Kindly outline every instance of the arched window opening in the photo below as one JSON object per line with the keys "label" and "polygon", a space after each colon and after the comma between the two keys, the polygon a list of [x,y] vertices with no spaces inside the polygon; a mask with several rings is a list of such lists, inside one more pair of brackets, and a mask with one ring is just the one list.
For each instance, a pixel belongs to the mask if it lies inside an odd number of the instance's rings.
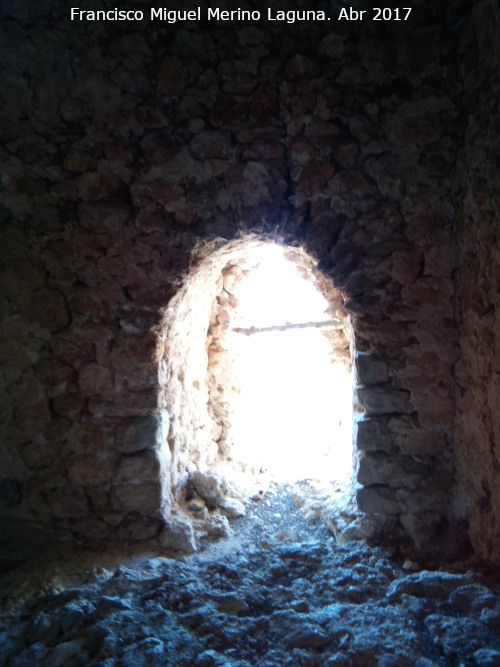
{"label": "arched window opening", "polygon": [[319,274],[310,258],[296,249],[284,249],[278,245],[268,244],[255,250],[250,257],[233,259],[222,268],[222,288],[215,300],[209,332],[208,356],[210,405],[214,420],[220,425],[219,450],[222,461],[233,466],[250,484],[261,472],[280,482],[292,483],[311,478],[321,482],[343,481],[350,477],[352,470],[352,386],[348,340],[344,331],[346,318],[339,293],[331,287],[322,294]]}
{"label": "arched window opening", "polygon": [[231,483],[233,496],[236,485],[240,498],[248,497],[262,470],[279,481],[292,482],[308,478],[328,482],[350,482],[352,477],[352,334],[341,294],[318,269],[315,261],[300,248],[284,247],[253,237],[225,243],[220,247],[205,245],[195,259],[196,265],[182,287],[169,304],[162,330],[163,360],[160,365],[159,378],[162,389],[161,404],[169,421],[168,448],[171,456],[170,475],[165,481],[174,500],[182,504],[194,472],[212,472]]}

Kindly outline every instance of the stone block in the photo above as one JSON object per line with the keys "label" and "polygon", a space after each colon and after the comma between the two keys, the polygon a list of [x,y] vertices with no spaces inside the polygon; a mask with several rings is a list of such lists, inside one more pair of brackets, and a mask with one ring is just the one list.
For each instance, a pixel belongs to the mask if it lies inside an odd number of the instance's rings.
{"label": "stone block", "polygon": [[180,151],[181,146],[169,133],[162,131],[156,131],[148,134],[141,140],[140,146],[145,158],[149,164],[161,164],[167,162]]}
{"label": "stone block", "polygon": [[21,455],[24,462],[31,468],[45,468],[50,466],[54,459],[54,450],[51,444],[44,442],[31,442],[24,446],[21,451]]}
{"label": "stone block", "polygon": [[133,392],[154,390],[158,384],[158,365],[154,363],[139,362],[135,360],[132,368],[129,358],[125,363],[123,358],[117,361],[116,357],[112,359],[113,366],[115,371],[114,376],[114,386],[117,391],[129,391]]}
{"label": "stone block", "polygon": [[286,78],[290,80],[294,80],[311,78],[319,74],[319,67],[317,63],[307,56],[300,54],[296,54],[291,59],[286,66],[285,73]]}
{"label": "stone block", "polygon": [[159,537],[159,542],[163,547],[188,553],[192,553],[196,551],[196,545],[194,533],[192,525],[189,520],[179,516],[173,516],[165,522],[164,527]]}
{"label": "stone block", "polygon": [[143,518],[137,519],[127,518],[118,526],[117,535],[118,539],[129,541],[139,541],[151,539],[158,534],[160,527],[160,523],[157,519],[149,521]]}
{"label": "stone block", "polygon": [[372,540],[376,542],[388,544],[397,539],[398,532],[400,532],[400,528],[398,522],[398,517],[393,514],[375,514],[366,513],[359,521],[359,531],[365,540]]}
{"label": "stone block", "polygon": [[401,510],[396,495],[396,491],[389,486],[385,485],[377,485],[369,487],[359,488],[356,494],[357,503],[360,511],[371,514],[399,514]]}
{"label": "stone block", "polygon": [[48,389],[51,398],[59,395],[70,387],[76,389],[77,372],[72,366],[42,358],[36,365],[36,375],[39,381],[43,383]]}
{"label": "stone block", "polygon": [[421,278],[421,280],[403,287],[401,293],[402,305],[414,311],[419,311],[423,307],[429,309],[429,313],[434,313],[448,302],[448,296],[441,291],[434,285],[424,283]]}
{"label": "stone block", "polygon": [[291,162],[294,166],[301,167],[311,161],[315,155],[315,148],[303,135],[293,140],[290,146],[289,153]]}
{"label": "stone block", "polygon": [[121,453],[130,454],[144,450],[151,449],[161,449],[166,442],[166,438],[168,426],[164,414],[151,415],[134,417],[124,420],[116,430],[115,450]]}
{"label": "stone block", "polygon": [[413,512],[401,514],[399,518],[403,527],[410,537],[415,541],[417,545],[424,545],[430,542],[441,532],[440,527],[443,521],[443,513],[432,511],[426,512]]}
{"label": "stone block", "polygon": [[97,420],[93,423],[79,424],[74,424],[67,433],[68,443],[68,447],[76,454],[93,453],[96,455],[105,451],[110,451],[114,441],[114,430],[115,420]]}
{"label": "stone block", "polygon": [[108,512],[100,512],[100,518],[105,522],[111,526],[115,527],[119,526],[125,517],[125,513],[121,512]]}
{"label": "stone block", "polygon": [[239,103],[229,96],[223,95],[219,95],[216,100],[211,109],[210,119],[213,126],[218,127],[224,124],[228,124],[241,122],[248,115],[244,105]]}
{"label": "stone block", "polygon": [[99,458],[98,455],[82,455],[75,456],[67,463],[68,476],[70,481],[80,486],[97,486],[107,482],[114,477],[116,461],[112,460]]}
{"label": "stone block", "polygon": [[406,102],[401,105],[397,114],[393,117],[389,132],[390,140],[403,146],[411,146],[437,142],[444,135],[443,123],[441,116],[443,111],[450,107],[451,103],[447,97],[439,97],[435,97],[410,103]]}
{"label": "stone block", "polygon": [[335,32],[329,32],[321,41],[318,46],[318,54],[321,58],[325,58],[327,61],[334,60],[341,57],[344,51],[344,38]]}
{"label": "stone block", "polygon": [[204,500],[200,497],[196,496],[189,501],[188,506],[189,511],[201,516],[204,518],[209,515],[206,509],[206,504]]}
{"label": "stone block", "polygon": [[115,479],[118,482],[126,482],[134,484],[138,484],[146,482],[159,482],[161,471],[160,461],[154,451],[144,451],[137,454],[121,459]]}
{"label": "stone block", "polygon": [[[123,333],[114,337],[113,348],[110,357],[117,372],[120,371],[122,375],[132,375],[136,361],[144,364],[153,363],[158,363],[161,357],[161,353],[157,346],[157,341],[155,337],[150,334],[132,335]],[[120,364],[124,365],[124,370],[119,369]]]}
{"label": "stone block", "polygon": [[396,496],[402,513],[413,513],[425,511],[440,511],[444,513],[449,505],[451,497],[450,490],[450,480],[445,478],[442,479],[434,478],[433,484],[426,484],[426,486],[420,489],[412,491],[404,489],[397,489]]}
{"label": "stone block", "polygon": [[446,436],[442,433],[421,428],[411,417],[402,416],[389,419],[388,426],[393,441],[403,454],[408,455],[431,456],[439,456],[443,451],[447,444]]}
{"label": "stone block", "polygon": [[429,471],[427,466],[415,461],[412,457],[404,456],[395,457],[382,452],[360,452],[359,465],[357,476],[358,482],[364,486],[369,486],[383,484],[388,485],[393,488],[413,488],[420,483],[422,479]]}
{"label": "stone block", "polygon": [[82,365],[79,371],[78,378],[78,383],[82,394],[86,396],[92,396],[96,394],[105,393],[112,388],[113,380],[113,373],[111,369],[93,362]]}
{"label": "stone block", "polygon": [[235,519],[245,517],[246,511],[244,504],[238,500],[234,498],[225,498],[220,505],[220,509],[221,513],[229,519]]}
{"label": "stone block", "polygon": [[389,386],[383,387],[357,387],[356,390],[359,402],[364,409],[367,415],[380,415],[394,413],[407,413],[411,412],[411,408],[409,400],[410,392],[403,390],[396,390]]}
{"label": "stone block", "polygon": [[324,188],[334,174],[334,170],[333,166],[323,161],[315,160],[304,168],[296,185],[295,190],[295,203],[300,205],[317,192]]}
{"label": "stone block", "polygon": [[150,515],[161,509],[163,502],[161,483],[146,483],[144,484],[121,484],[112,488],[111,493],[111,504],[114,510],[121,511],[133,511],[145,516]]}
{"label": "stone block", "polygon": [[339,139],[333,143],[332,149],[335,156],[336,161],[339,162],[342,167],[349,169],[356,167],[360,150],[357,143],[348,139]]}
{"label": "stone block", "polygon": [[57,518],[82,518],[87,515],[89,508],[88,502],[86,496],[81,493],[68,494],[70,493],[53,492],[47,499],[49,508],[53,516]]}
{"label": "stone block", "polygon": [[230,528],[228,520],[225,516],[211,515],[202,523],[202,530],[205,532],[206,536],[212,539],[216,539],[227,538],[230,533]]}
{"label": "stone block", "polygon": [[228,268],[223,269],[222,273],[223,285],[225,291],[229,294],[233,294],[241,281],[243,272],[240,266],[236,265],[233,265]]}
{"label": "stone block", "polygon": [[411,388],[411,404],[414,410],[418,411],[419,423],[425,428],[430,431],[435,431],[449,429],[453,428],[454,416],[454,408],[452,396],[447,389],[436,391],[434,385],[430,386],[423,388]]}
{"label": "stone block", "polygon": [[165,181],[160,179],[154,180],[150,178],[143,177],[143,179],[134,182],[131,188],[131,193],[133,201],[137,206],[141,206],[145,199],[150,199],[168,204],[183,198],[184,192],[182,188],[174,184],[165,183]]}
{"label": "stone block", "polygon": [[[480,665],[484,667],[497,667],[500,663],[500,651],[494,649],[488,648],[480,648],[474,652],[473,657],[475,661],[475,664]],[[483,622],[482,618],[480,622]]]}
{"label": "stone block", "polygon": [[355,362],[358,380],[360,384],[367,385],[371,385],[387,381],[388,375],[387,363],[376,359],[371,355],[358,351],[357,350],[355,357]]}
{"label": "stone block", "polygon": [[456,246],[450,243],[439,245],[433,245],[424,252],[424,275],[440,277],[445,276],[451,272],[458,264]]}
{"label": "stone block", "polygon": [[396,252],[392,255],[392,271],[391,271],[393,279],[403,286],[412,284],[420,273],[422,261],[421,251],[417,248],[409,250],[404,250]]}
{"label": "stone block", "polygon": [[27,322],[38,322],[42,327],[47,329],[52,332],[59,331],[68,325],[70,321],[70,317],[66,302],[63,295],[58,290],[49,288],[37,290],[29,299],[21,298],[19,304],[20,310],[23,317]]}
{"label": "stone block", "polygon": [[101,486],[93,486],[85,488],[85,494],[89,499],[92,506],[94,508],[101,510],[108,508],[109,504],[109,494],[107,490]]}
{"label": "stone block", "polygon": [[253,73],[242,71],[237,67],[235,62],[230,61],[221,63],[219,67],[218,71],[222,79],[222,92],[229,95],[247,95],[252,92],[256,88],[258,81],[257,77]]}
{"label": "stone block", "polygon": [[76,520],[72,524],[72,532],[82,540],[99,545],[105,540],[109,539],[113,533],[114,528],[103,521],[99,520],[94,517],[88,518],[84,518]]}
{"label": "stone block", "polygon": [[214,130],[202,132],[195,136],[191,142],[190,146],[194,156],[200,159],[209,159],[213,158],[226,159],[230,158],[234,150],[232,146],[231,137],[230,133],[223,131]]}
{"label": "stone block", "polygon": [[388,428],[386,417],[375,417],[358,420],[354,424],[354,441],[358,450],[365,451],[384,451],[389,452],[392,448],[392,439],[391,434]]}
{"label": "stone block", "polygon": [[487,609],[492,610],[496,608],[497,613],[500,614],[500,610],[497,606],[498,599],[488,587],[483,584],[477,583],[470,583],[455,589],[450,595],[449,602],[453,606],[466,614],[475,613],[481,613],[482,610]]}
{"label": "stone block", "polygon": [[201,498],[203,498],[209,508],[214,508],[219,506],[223,501],[226,489],[224,481],[217,474],[212,471],[208,471],[203,473],[199,471],[194,471],[189,479],[189,484]]}
{"label": "stone block", "polygon": [[372,181],[360,170],[355,171],[341,171],[332,181],[332,189],[336,194],[348,196],[354,191],[364,191],[366,196],[376,196],[378,192]]}
{"label": "stone block", "polygon": [[278,87],[275,82],[266,82],[257,89],[250,100],[249,110],[252,115],[257,118],[270,118],[279,116],[279,110]]}
{"label": "stone block", "polygon": [[[391,605],[404,599],[404,596],[413,596],[423,599],[427,598],[427,603],[432,599],[446,601],[455,590],[469,585],[472,581],[470,572],[464,574],[427,570],[423,570],[418,572],[413,573],[397,578],[390,583],[387,589],[386,598]],[[421,514],[420,519],[426,523],[426,519],[431,519],[430,515]],[[416,518],[417,523],[420,520]]]}

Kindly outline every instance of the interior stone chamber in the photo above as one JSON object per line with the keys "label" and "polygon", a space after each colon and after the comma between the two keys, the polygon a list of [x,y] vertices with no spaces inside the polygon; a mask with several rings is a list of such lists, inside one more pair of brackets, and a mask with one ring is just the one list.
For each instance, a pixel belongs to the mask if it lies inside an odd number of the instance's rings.
{"label": "interior stone chamber", "polygon": [[[3,54],[1,284],[1,331],[2,379],[0,499],[5,520],[91,545],[148,542],[166,544],[189,467],[187,452],[199,451],[199,461],[213,446],[207,384],[207,333],[222,271],[255,244],[274,243],[307,257],[319,279],[341,297],[355,377],[354,396],[359,409],[354,430],[356,499],[360,512],[372,522],[369,539],[451,559],[470,552],[483,561],[500,563],[500,373],[498,117],[499,8],[497,1],[415,2],[408,22],[273,22],[70,22],[65,1],[46,3],[4,3],[1,10]],[[309,3],[331,13],[336,3]],[[137,0],[123,7],[150,7]]]}

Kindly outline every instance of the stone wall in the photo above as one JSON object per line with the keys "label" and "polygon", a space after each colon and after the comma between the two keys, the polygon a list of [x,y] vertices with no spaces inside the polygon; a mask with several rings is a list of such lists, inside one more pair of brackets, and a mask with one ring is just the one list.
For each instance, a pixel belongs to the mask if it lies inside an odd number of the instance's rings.
{"label": "stone wall", "polygon": [[164,323],[169,302],[183,285],[198,241],[212,238],[219,247],[242,234],[255,233],[306,249],[344,297],[354,330],[360,401],[366,415],[357,427],[359,507],[372,518],[382,536],[409,536],[418,546],[438,548],[463,512],[453,495],[454,366],[460,354],[454,302],[454,272],[460,260],[455,237],[457,210],[455,167],[461,135],[461,87],[456,65],[462,5],[416,3],[408,23],[294,23],[195,24],[70,22],[65,2],[32,6],[8,4],[1,10],[5,74],[0,157],[2,174],[2,344],[4,391],[2,402],[2,501],[8,514],[56,524],[84,540],[146,539],[157,534],[171,509],[170,458],[165,433],[180,417],[165,410],[169,381],[161,362],[169,345]]}
{"label": "stone wall", "polygon": [[458,220],[458,235],[460,246],[460,270],[456,276],[457,308],[460,325],[460,359],[454,368],[458,387],[456,423],[456,447],[459,465],[461,491],[466,511],[470,517],[470,537],[476,553],[485,560],[500,562],[500,488],[498,482],[500,467],[500,199],[499,165],[500,143],[498,101],[500,93],[498,66],[500,54],[499,2],[477,3],[461,44],[461,70],[464,88],[464,147],[460,154],[459,187],[461,208]]}

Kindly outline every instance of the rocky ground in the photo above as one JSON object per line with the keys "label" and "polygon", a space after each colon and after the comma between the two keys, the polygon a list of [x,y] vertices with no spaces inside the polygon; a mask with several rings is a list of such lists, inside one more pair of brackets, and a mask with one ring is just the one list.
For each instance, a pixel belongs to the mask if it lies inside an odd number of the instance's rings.
{"label": "rocky ground", "polygon": [[389,552],[356,541],[339,546],[320,521],[306,521],[293,505],[288,489],[272,484],[263,499],[249,507],[245,518],[231,522],[231,536],[215,542],[208,541],[196,554],[176,559],[148,555],[125,560],[77,558],[29,575],[25,564],[3,576],[2,615],[0,622],[0,663],[14,667],[101,665],[105,666],[240,667],[306,667],[336,665],[368,666],[500,665],[500,592],[492,580],[479,573],[419,570],[411,563],[398,564]]}

